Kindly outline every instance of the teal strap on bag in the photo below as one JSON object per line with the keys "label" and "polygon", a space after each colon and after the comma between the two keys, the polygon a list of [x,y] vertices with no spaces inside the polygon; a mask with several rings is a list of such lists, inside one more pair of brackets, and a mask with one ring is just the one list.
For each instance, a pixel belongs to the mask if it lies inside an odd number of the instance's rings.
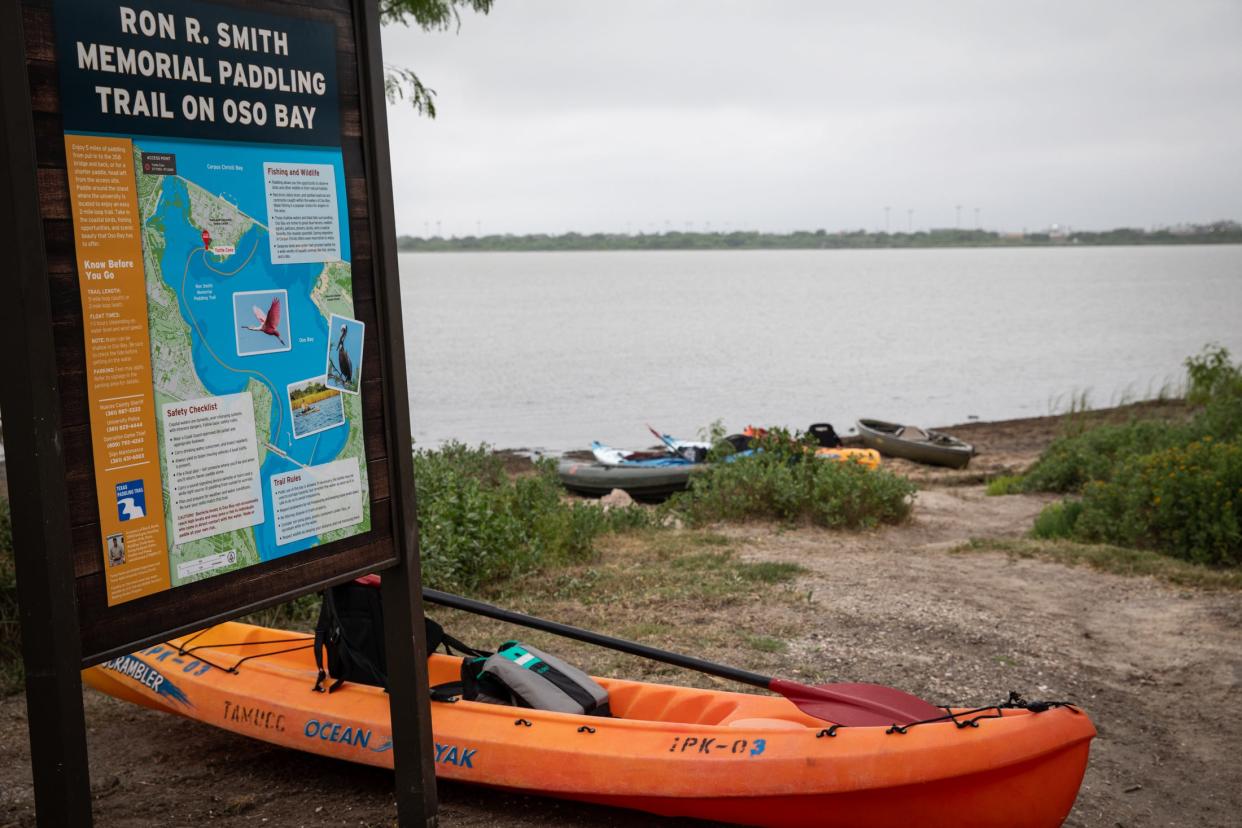
{"label": "teal strap on bag", "polygon": [[546,662],[530,652],[516,642],[507,642],[497,654],[503,658],[507,659],[522,668],[540,673],[546,673],[549,668]]}
{"label": "teal strap on bag", "polygon": [[610,716],[607,691],[584,672],[554,656],[515,641],[506,641],[495,654],[485,660],[474,659],[463,663],[464,698],[483,701],[505,696],[516,706],[570,713],[603,716]]}

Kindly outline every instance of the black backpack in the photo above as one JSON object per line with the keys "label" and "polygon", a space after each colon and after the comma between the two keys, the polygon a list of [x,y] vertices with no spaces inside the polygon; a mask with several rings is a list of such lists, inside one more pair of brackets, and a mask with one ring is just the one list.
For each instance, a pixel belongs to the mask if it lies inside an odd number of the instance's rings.
{"label": "black backpack", "polygon": [[[387,666],[384,642],[384,619],[378,584],[354,581],[325,590],[315,632],[314,653],[318,674],[314,691],[334,693],[345,681],[387,688]],[[440,625],[430,618],[425,618],[425,626],[428,654],[441,647],[451,655],[454,648],[464,654],[477,657],[487,654],[472,648],[446,633]],[[325,688],[324,682],[329,676],[335,681]]]}
{"label": "black backpack", "polygon": [[818,423],[810,425],[807,431],[814,436],[821,447],[828,448],[837,448],[842,446],[842,441],[831,424],[827,423]]}
{"label": "black backpack", "polygon": [[[609,717],[608,692],[583,672],[552,655],[514,641],[504,643],[499,654],[475,649],[446,633],[436,621],[425,617],[428,654],[441,647],[452,656],[455,650],[464,656],[460,673],[463,680],[430,687],[432,701],[450,702],[460,697],[467,700]],[[318,672],[314,692],[335,692],[345,681],[387,689],[387,666],[384,642],[384,618],[377,577],[371,577],[330,588],[324,591],[314,639],[314,655]],[[330,676],[334,681],[325,688],[324,681]]]}

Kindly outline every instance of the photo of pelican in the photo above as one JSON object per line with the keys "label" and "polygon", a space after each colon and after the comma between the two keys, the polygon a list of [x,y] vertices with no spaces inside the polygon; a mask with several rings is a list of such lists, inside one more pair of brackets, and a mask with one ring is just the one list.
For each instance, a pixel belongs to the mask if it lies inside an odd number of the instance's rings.
{"label": "photo of pelican", "polygon": [[327,386],[351,394],[359,393],[365,323],[360,321],[332,314],[328,325],[329,335],[326,364]]}

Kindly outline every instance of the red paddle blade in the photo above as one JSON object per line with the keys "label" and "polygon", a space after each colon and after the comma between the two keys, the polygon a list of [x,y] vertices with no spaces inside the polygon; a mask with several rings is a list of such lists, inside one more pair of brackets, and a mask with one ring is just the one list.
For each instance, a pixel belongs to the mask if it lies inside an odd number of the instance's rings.
{"label": "red paddle blade", "polygon": [[863,683],[850,683],[810,686],[773,677],[768,688],[785,697],[805,713],[828,722],[852,727],[904,725],[945,716],[945,710],[906,692],[882,685]]}
{"label": "red paddle blade", "polygon": [[661,433],[656,430],[648,424],[645,425],[653,435],[663,444],[671,450],[676,450],[669,437]]}

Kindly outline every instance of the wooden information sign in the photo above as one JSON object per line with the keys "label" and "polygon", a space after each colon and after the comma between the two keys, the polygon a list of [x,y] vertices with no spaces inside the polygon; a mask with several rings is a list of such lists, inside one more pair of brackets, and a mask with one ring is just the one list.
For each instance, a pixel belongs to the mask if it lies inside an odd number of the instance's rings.
{"label": "wooden information sign", "polygon": [[376,0],[214,0],[0,0],[1,161],[9,182],[0,196],[0,244],[9,273],[0,316],[9,363],[2,398],[39,817],[47,825],[90,821],[79,670],[162,640],[375,571],[388,570],[383,582],[399,810],[403,824],[434,822],[435,804],[400,298]]}

